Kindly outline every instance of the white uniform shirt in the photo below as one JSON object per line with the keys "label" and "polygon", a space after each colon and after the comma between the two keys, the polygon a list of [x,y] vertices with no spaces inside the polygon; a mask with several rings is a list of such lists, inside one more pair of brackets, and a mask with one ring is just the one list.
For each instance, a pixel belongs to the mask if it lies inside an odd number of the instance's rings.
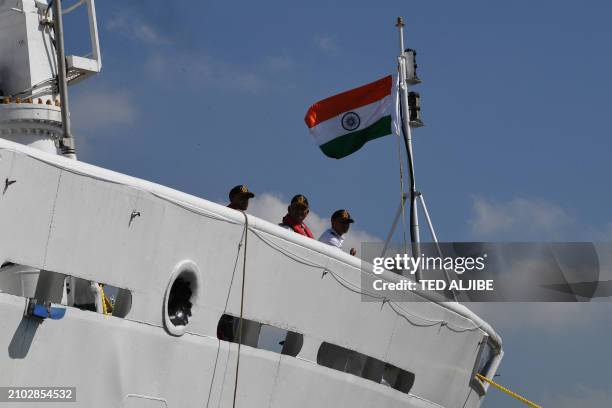
{"label": "white uniform shirt", "polygon": [[336,232],[333,228],[329,228],[320,236],[319,241],[336,247],[341,248],[344,241],[344,238]]}

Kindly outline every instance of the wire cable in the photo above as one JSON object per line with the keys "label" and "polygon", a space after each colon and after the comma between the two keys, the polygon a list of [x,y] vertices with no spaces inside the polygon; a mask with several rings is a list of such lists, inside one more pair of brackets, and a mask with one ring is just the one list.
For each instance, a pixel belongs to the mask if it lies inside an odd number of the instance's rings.
{"label": "wire cable", "polygon": [[[375,297],[390,305],[391,309],[397,314],[405,319],[410,323],[416,326],[422,326],[424,325],[411,321],[408,316],[433,324],[431,326],[438,324],[446,327],[455,332],[472,331],[481,329],[482,325],[476,325],[472,327],[464,327],[450,324],[444,320],[434,320],[423,317],[410,312],[400,307],[398,303],[385,298],[368,293],[361,290],[360,286],[341,278],[329,268],[323,265],[312,262],[267,239],[258,231],[248,226],[248,219],[245,213],[245,228],[249,230],[264,243],[278,252],[303,265],[322,270],[325,277],[326,271],[333,276],[335,281],[355,293],[362,295]],[[210,212],[181,201],[141,187],[130,184],[109,179],[105,177],[88,174],[38,157],[32,156],[25,154],[29,157],[57,168],[73,174],[134,189],[146,193],[198,215],[214,220],[226,222],[237,225],[239,222]],[[245,250],[243,270],[243,274],[245,273],[246,263],[246,252]],[[428,300],[417,292],[411,292],[426,301]],[[19,154],[24,154],[16,149],[4,149],[15,152]],[[359,268],[360,274],[370,274]],[[245,245],[246,247],[246,232],[245,234]],[[241,314],[242,312],[242,302],[241,304]],[[344,284],[339,281],[343,280]]]}
{"label": "wire cable", "polygon": [[[452,324],[445,320],[435,319],[431,319],[409,312],[403,308],[396,302],[390,300],[385,297],[371,293],[362,290],[360,286],[341,277],[335,273],[328,267],[310,262],[304,262],[302,258],[288,250],[265,239],[258,233],[254,230],[250,229],[252,233],[272,248],[278,251],[284,255],[300,263],[314,268],[321,269],[323,273],[322,276],[329,274],[333,277],[336,282],[346,289],[352,292],[360,295],[372,297],[383,301],[383,304],[387,303],[395,313],[403,318],[412,325],[420,327],[426,327],[438,325],[442,327],[446,327],[450,330],[458,333],[468,331],[475,331],[481,329],[482,325],[475,325],[471,327],[466,327]],[[423,324],[413,321],[410,317],[426,322],[428,324]],[[423,299],[424,302],[428,300],[416,292],[411,292]],[[360,269],[360,273],[369,275],[368,273]]]}
{"label": "wire cable", "polygon": [[245,287],[247,256],[247,242],[249,228],[248,221],[248,215],[243,211],[242,213],[245,219],[245,224],[243,238],[244,236],[243,260],[241,292],[240,311],[240,316],[238,328],[238,345],[235,378],[233,397],[233,408],[236,408],[236,403],[238,384],[241,346],[242,340],[243,318],[244,309]]}
{"label": "wire cable", "polygon": [[[403,165],[402,161],[401,144],[401,131],[397,126],[393,126],[396,136],[399,167],[400,195],[402,227],[402,232],[404,252],[407,253],[406,225],[405,204],[406,196],[404,190]],[[401,119],[401,108],[399,102],[398,93],[396,92],[395,102],[396,116]]]}

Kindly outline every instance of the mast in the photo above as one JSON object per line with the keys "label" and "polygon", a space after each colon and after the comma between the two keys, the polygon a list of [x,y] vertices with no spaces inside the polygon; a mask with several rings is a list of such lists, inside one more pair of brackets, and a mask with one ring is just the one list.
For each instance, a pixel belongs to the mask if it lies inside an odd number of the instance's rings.
{"label": "mast", "polygon": [[[410,232],[412,255],[414,257],[419,257],[421,253],[420,246],[420,237],[418,221],[417,203],[417,199],[420,193],[416,189],[416,184],[414,170],[412,141],[410,123],[410,110],[408,96],[407,57],[407,51],[404,47],[404,42],[403,31],[404,23],[402,17],[398,17],[396,25],[399,31],[400,53],[398,60],[399,88],[399,92],[401,108],[401,121],[403,138],[405,143],[409,173],[410,185],[409,195],[410,203]],[[421,272],[418,267],[415,273],[415,278],[418,282],[421,278]]]}
{"label": "mast", "polygon": [[69,111],[69,102],[68,98],[66,61],[64,44],[62,9],[61,0],[55,0],[53,4],[54,20],[54,26],[56,35],[57,51],[57,65],[58,69],[57,76],[58,86],[60,94],[62,123],[63,129],[63,137],[60,141],[61,154],[72,159],[76,159],[74,140],[71,130],[71,125]]}

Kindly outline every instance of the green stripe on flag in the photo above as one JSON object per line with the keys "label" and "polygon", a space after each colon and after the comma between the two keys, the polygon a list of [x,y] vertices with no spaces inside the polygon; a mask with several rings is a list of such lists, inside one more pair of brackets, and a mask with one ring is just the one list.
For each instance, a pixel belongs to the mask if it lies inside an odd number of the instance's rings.
{"label": "green stripe on flag", "polygon": [[343,135],[319,146],[325,155],[329,157],[339,159],[347,156],[360,149],[363,145],[369,141],[391,134],[391,125],[392,119],[390,115],[381,118],[376,122],[368,127],[360,130]]}

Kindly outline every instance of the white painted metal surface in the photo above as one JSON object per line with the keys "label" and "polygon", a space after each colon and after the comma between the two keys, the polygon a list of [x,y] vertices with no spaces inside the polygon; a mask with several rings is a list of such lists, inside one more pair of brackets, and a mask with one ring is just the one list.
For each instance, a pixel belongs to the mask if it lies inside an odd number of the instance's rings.
{"label": "white painted metal surface", "polygon": [[[20,143],[51,153],[57,153],[57,142],[62,137],[61,102],[55,79],[57,74],[57,58],[51,28],[53,17],[52,11],[47,9],[48,5],[46,0],[0,0],[0,79],[0,137]],[[70,56],[66,58],[68,66],[68,79],[72,84],[84,79],[100,71],[102,63],[99,43],[94,0],[86,0],[83,4],[87,5],[89,21],[92,57]]]}
{"label": "white painted metal surface", "polygon": [[[492,376],[501,358],[501,339],[488,325],[460,304],[427,301],[418,293],[406,293],[406,302],[363,302],[358,290],[363,272],[358,259],[249,215],[247,229],[243,213],[165,187],[59,156],[55,143],[62,134],[61,115],[53,80],[57,72],[55,52],[49,38],[47,0],[0,0],[0,55],[11,55],[0,62],[0,199],[0,386],[76,386],[78,407],[232,407],[238,352],[237,344],[220,339],[218,325],[223,315],[240,316],[241,293],[244,286],[245,339],[257,345],[259,323],[300,334],[303,344],[295,356],[245,345],[241,346],[237,407],[371,407],[468,408],[478,407],[486,387],[472,382],[483,341],[499,349],[487,375]],[[416,376],[409,393],[356,375],[326,367],[317,361],[321,344],[328,343]],[[101,282],[119,288],[116,309],[121,317],[109,316],[67,305],[87,303],[76,282],[90,291],[90,282]],[[86,0],[68,7],[65,13],[86,2],[89,13],[93,58],[68,57],[69,72],[82,78],[101,69],[94,0]],[[173,327],[168,314],[173,282],[181,278],[190,279],[192,314],[187,325]],[[41,320],[23,316],[29,296],[64,304],[67,313],[62,320]],[[242,280],[242,265],[246,250],[246,279]],[[397,275],[384,273],[383,278],[396,281]],[[101,296],[94,298],[101,310]]]}
{"label": "white painted metal surface", "polygon": [[[158,185],[0,140],[0,179],[16,180],[0,199],[0,259],[132,290],[132,309],[125,319],[69,308],[65,319],[36,325],[22,317],[25,299],[0,293],[1,350],[0,361],[0,383],[9,385],[50,384],[59,372],[62,383],[78,386],[79,406],[119,406],[131,393],[164,399],[169,407],[231,406],[237,345],[216,339],[217,322],[223,313],[239,315],[241,275],[234,270],[244,248],[238,249],[244,226],[243,216],[237,211]],[[477,407],[480,400],[469,385],[480,342],[488,337],[499,343],[499,338],[489,326],[461,305],[412,302],[397,304],[399,314],[387,304],[362,302],[359,295],[339,284],[338,280],[359,286],[361,270],[358,259],[251,216],[247,254],[245,318],[304,334],[304,344],[297,358],[242,346],[238,406],[310,407],[319,406],[358,407],[450,407]],[[317,351],[323,340],[351,349],[415,373],[416,380],[409,395],[368,380],[317,365]],[[171,336],[163,327],[164,294],[176,265],[190,259],[202,273],[193,315],[182,337]],[[92,377],[82,375],[85,361],[97,368]],[[142,215],[129,222],[134,209]],[[334,273],[321,277],[324,269]]]}
{"label": "white painted metal surface", "polygon": [[57,152],[55,142],[61,134],[61,120],[60,109],[55,105],[58,100],[57,90],[52,80],[56,74],[56,57],[49,28],[41,25],[41,20],[45,14],[46,4],[40,1],[26,0],[0,0],[0,77],[0,137],[28,145],[53,154]]}
{"label": "white painted metal surface", "polygon": [[24,103],[0,104],[0,137],[19,143],[53,154],[57,154],[56,141],[62,135],[61,124],[61,115],[59,107],[42,104]]}
{"label": "white painted metal surface", "polygon": [[[43,83],[54,76],[56,72],[55,54],[48,28],[41,28],[40,20],[44,14],[46,7],[46,2],[29,0],[0,0],[0,53],[3,57],[0,61],[2,75],[0,79],[0,88],[4,95],[15,94],[28,89],[35,85]],[[49,97],[57,96],[48,85],[38,91],[42,92],[34,96]]]}

